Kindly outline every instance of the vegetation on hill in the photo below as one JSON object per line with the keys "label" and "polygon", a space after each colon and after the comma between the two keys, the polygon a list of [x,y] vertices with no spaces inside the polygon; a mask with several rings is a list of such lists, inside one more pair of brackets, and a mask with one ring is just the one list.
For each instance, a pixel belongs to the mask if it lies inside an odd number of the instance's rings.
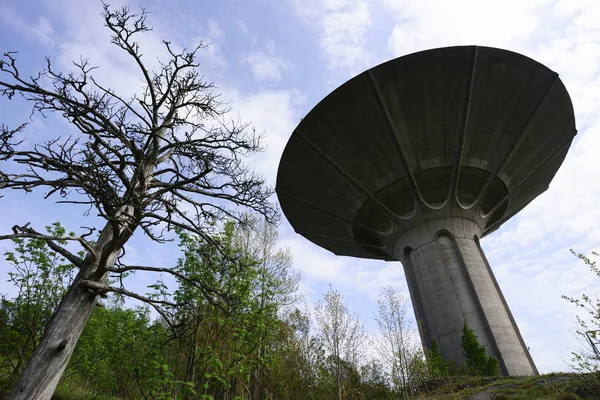
{"label": "vegetation on hill", "polygon": [[[530,381],[497,380],[497,362],[492,364],[473,332],[465,325],[463,347],[466,363],[460,367],[441,359],[435,341],[425,357],[420,347],[416,330],[405,318],[409,302],[396,288],[382,288],[375,318],[380,329],[377,339],[369,338],[357,316],[349,311],[341,294],[331,286],[312,311],[302,306],[298,285],[299,275],[293,270],[290,251],[276,247],[277,232],[269,223],[256,224],[249,228],[231,221],[226,223],[209,239],[179,231],[180,258],[173,269],[180,277],[174,282],[149,285],[147,296],[161,302],[160,308],[152,308],[147,304],[132,308],[127,306],[122,295],[109,295],[93,312],[56,391],[55,399],[250,399],[383,399],[448,398],[450,393],[475,393],[476,389],[491,393],[514,387],[521,391]],[[67,260],[39,239],[15,239],[15,250],[4,255],[13,268],[9,280],[19,289],[13,298],[3,297],[0,308],[0,393],[8,392],[32,353],[69,283],[74,270]],[[49,233],[65,234],[62,226],[58,223],[47,228]],[[553,382],[551,388],[566,387],[563,381]]]}

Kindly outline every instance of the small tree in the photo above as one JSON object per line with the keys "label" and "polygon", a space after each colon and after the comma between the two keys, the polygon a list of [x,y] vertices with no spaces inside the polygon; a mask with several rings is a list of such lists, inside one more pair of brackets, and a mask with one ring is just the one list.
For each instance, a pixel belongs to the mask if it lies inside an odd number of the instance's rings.
{"label": "small tree", "polygon": [[250,259],[257,260],[257,273],[254,292],[255,298],[255,308],[261,312],[264,333],[260,339],[256,351],[256,358],[257,362],[252,371],[251,380],[251,400],[257,400],[265,397],[260,382],[264,367],[262,360],[270,358],[268,347],[275,325],[278,321],[277,315],[279,311],[294,304],[299,298],[297,292],[300,275],[292,270],[292,256],[289,249],[277,249],[278,230],[274,226],[264,221],[238,230],[237,235],[237,241],[243,253]]}
{"label": "small tree", "polygon": [[461,339],[463,354],[465,361],[466,370],[469,375],[478,376],[499,376],[499,365],[497,359],[492,356],[488,356],[486,348],[478,342],[477,337],[465,322],[463,329],[463,333]]}
{"label": "small tree", "polygon": [[308,309],[302,311],[297,308],[289,313],[280,325],[280,340],[274,348],[274,366],[272,370],[267,376],[267,382],[272,398],[291,399],[295,398],[310,399],[315,399],[321,387],[320,374],[320,367],[324,361],[320,340],[311,334],[312,328],[312,319]]}
{"label": "small tree", "polygon": [[427,365],[429,377],[434,378],[440,378],[444,377],[448,375],[448,367],[447,362],[443,359],[441,354],[439,350],[439,346],[436,340],[434,339],[430,347],[427,351]]}
{"label": "small tree", "polygon": [[[261,397],[261,371],[269,367],[272,360],[269,349],[274,339],[279,321],[278,316],[280,308],[294,301],[299,277],[291,268],[291,253],[275,249],[277,229],[264,223],[241,228],[232,221],[227,221],[221,232],[213,237],[213,241],[218,242],[220,250],[199,236],[180,232],[180,244],[183,254],[174,270],[181,278],[177,278],[179,285],[173,296],[179,306],[165,308],[165,313],[178,323],[175,330],[183,350],[186,381],[195,383],[197,391],[203,390],[205,396],[222,397],[224,391],[231,391],[232,396],[244,391],[242,386],[250,380],[249,392],[255,397]],[[189,277],[195,277],[204,285],[198,286]],[[207,392],[210,386],[215,392]]]}
{"label": "small tree", "polygon": [[378,324],[382,339],[378,348],[382,361],[386,364],[391,373],[391,378],[395,391],[405,398],[411,398],[413,393],[413,385],[417,379],[418,371],[413,370],[415,357],[422,357],[422,353],[417,330],[412,327],[408,318],[409,299],[402,294],[398,289],[389,286],[382,288],[378,301],[378,309],[374,317]]}
{"label": "small tree", "polygon": [[[2,235],[0,239],[31,238],[43,240],[52,249],[78,268],[78,273],[8,399],[50,399],[100,293],[114,292],[133,297],[153,306],[169,302],[143,296],[107,283],[108,274],[120,275],[139,270],[172,273],[170,268],[123,265],[120,261],[125,245],[139,228],[154,241],[165,242],[164,231],[177,227],[210,241],[215,222],[225,217],[241,221],[240,206],[256,211],[272,223],[278,216],[269,199],[273,191],[264,185],[264,180],[246,168],[241,158],[261,150],[259,137],[245,125],[228,120],[212,84],[203,80],[196,62],[196,54],[206,46],[202,43],[193,50],[178,50],[170,42],[164,41],[167,56],[155,71],[147,67],[136,38],[151,29],[146,25],[146,12],[132,13],[127,7],[115,11],[105,4],[102,15],[114,45],[129,56],[143,83],[141,94],[126,99],[93,77],[94,67],[85,59],[75,63],[77,73],[63,73],[55,70],[48,57],[45,70],[30,77],[19,72],[15,52],[6,52],[0,60],[0,96],[10,99],[20,96],[33,105],[33,114],[55,112],[71,123],[75,131],[71,136],[54,137],[43,143],[32,143],[19,138],[26,125],[12,128],[0,124],[0,162],[9,165],[7,170],[0,171],[0,188],[27,191],[46,189],[45,197],[59,196],[59,203],[83,205],[94,210],[105,222],[96,241],[92,243],[89,238],[96,228],[87,228],[79,235],[57,235],[40,233],[28,224],[14,226],[12,234]],[[78,242],[86,252],[82,258],[59,243],[63,240]]]}
{"label": "small tree", "polygon": [[332,373],[334,380],[335,394],[338,399],[342,400],[352,388],[349,379],[354,371],[358,369],[358,364],[363,351],[366,338],[364,327],[356,315],[350,313],[343,301],[343,296],[330,285],[329,289],[322,301],[318,301],[315,306],[315,313],[320,338],[327,354],[327,367]]}
{"label": "small tree", "polygon": [[[572,362],[571,367],[581,373],[596,372],[600,372],[600,345],[598,344],[600,337],[600,299],[597,295],[592,297],[583,293],[580,298],[576,298],[564,295],[561,296],[586,312],[587,317],[576,316],[577,327],[576,332],[580,340],[584,347],[578,351],[572,351]],[[570,251],[586,264],[591,271],[598,277],[600,277],[600,268],[594,259],[572,250]],[[592,252],[593,257],[599,257],[600,253]]]}

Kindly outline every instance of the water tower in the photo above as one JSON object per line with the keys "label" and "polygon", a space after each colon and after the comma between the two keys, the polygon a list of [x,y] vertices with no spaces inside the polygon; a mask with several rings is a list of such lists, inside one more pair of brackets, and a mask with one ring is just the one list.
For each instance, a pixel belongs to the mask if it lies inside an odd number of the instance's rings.
{"label": "water tower", "polygon": [[[402,262],[423,344],[428,348],[435,338],[444,359],[462,363],[461,334],[464,321],[470,326],[491,355],[497,357],[503,375],[535,375],[537,370],[478,241],[499,227],[545,190],[563,161],[576,132],[573,108],[569,95],[557,74],[538,62],[514,52],[479,46],[463,46],[429,50],[397,58],[366,71],[337,88],[309,112],[290,137],[279,165],[276,189],[282,209],[295,231],[314,243],[338,255]],[[522,282],[522,290],[527,290],[527,282]]]}

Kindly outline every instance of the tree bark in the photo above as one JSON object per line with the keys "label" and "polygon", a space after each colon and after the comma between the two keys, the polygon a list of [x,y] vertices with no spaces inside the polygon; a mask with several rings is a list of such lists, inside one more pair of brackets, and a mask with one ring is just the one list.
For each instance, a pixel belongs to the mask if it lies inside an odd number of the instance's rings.
{"label": "tree bark", "polygon": [[[98,262],[88,253],[79,272],[60,303],[32,356],[6,400],[50,400],[68,363],[80,336],[95,306],[97,299],[97,293],[92,292],[80,286],[82,280],[91,279],[104,283],[108,277],[106,272],[99,278],[94,279],[93,276],[98,269]],[[113,246],[113,228],[108,222],[100,236],[94,248],[101,260],[101,254],[107,254],[103,268],[113,266],[119,254],[121,246]],[[133,232],[125,232],[126,238],[119,238],[127,240]]]}

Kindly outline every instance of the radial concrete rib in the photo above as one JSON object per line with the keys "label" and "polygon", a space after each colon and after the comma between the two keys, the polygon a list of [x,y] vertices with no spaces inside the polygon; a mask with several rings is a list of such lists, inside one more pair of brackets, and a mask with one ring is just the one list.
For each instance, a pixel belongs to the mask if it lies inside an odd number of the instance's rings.
{"label": "radial concrete rib", "polygon": [[[384,103],[383,98],[371,70],[369,70],[368,73],[369,81],[372,91],[374,92],[377,103],[377,110],[383,110],[383,119],[389,134],[394,137],[394,142],[397,152],[400,157],[400,162],[408,179],[409,186],[415,202],[416,209],[419,209],[417,200],[421,201],[425,204],[427,204],[422,197],[419,190],[411,170],[407,159],[402,149],[399,139],[400,133],[396,131],[387,108]],[[406,125],[406,119],[403,108],[401,111],[403,121],[408,132],[408,128]]]}
{"label": "radial concrete rib", "polygon": [[550,92],[558,80],[558,74],[556,74],[554,79],[545,91],[542,97],[529,117],[527,122],[521,132],[517,137],[517,139],[513,144],[510,151],[507,154],[502,164],[495,168],[484,185],[480,193],[471,205],[472,206],[480,202],[485,195],[491,183],[501,171],[503,171],[507,164],[508,164],[527,137],[524,133],[526,132],[535,116]]}
{"label": "radial concrete rib", "polygon": [[461,125],[458,129],[462,132],[458,136],[458,144],[457,149],[458,153],[455,158],[453,165],[451,181],[450,187],[450,191],[448,195],[448,199],[454,199],[461,207],[465,208],[460,202],[456,194],[458,189],[459,176],[465,140],[467,132],[467,126],[470,114],[473,86],[476,69],[476,65],[478,58],[478,47],[475,45],[473,53],[473,59],[471,67],[470,77],[468,90],[466,95],[465,108],[461,121]]}
{"label": "radial concrete rib", "polygon": [[[490,216],[500,207],[507,201],[508,201],[513,194],[516,193],[540,170],[558,154],[559,154],[564,147],[569,145],[573,139],[573,136],[570,139],[564,142],[554,151],[551,154],[547,159],[536,168],[517,186],[513,189],[511,187],[511,193],[498,202],[498,204],[488,213],[482,217],[487,218]],[[488,227],[486,227],[486,231],[490,231],[496,226],[503,223],[504,219],[505,218],[501,218],[493,224]]]}
{"label": "radial concrete rib", "polygon": [[[399,217],[397,216],[376,198],[358,182],[347,172],[311,141],[299,132],[298,138],[304,142],[311,150],[327,163],[342,177],[364,195],[382,211],[386,214],[389,219],[391,224],[395,224],[395,219]],[[321,125],[319,128],[322,132],[329,133]]]}
{"label": "radial concrete rib", "polygon": [[341,216],[321,207],[299,197],[286,192],[279,189],[277,192],[278,196],[282,196],[290,198],[318,211],[329,216],[339,219],[352,225],[355,225],[370,231],[378,235],[386,234],[390,232],[391,230],[384,232],[379,231],[373,228],[351,219]]}

